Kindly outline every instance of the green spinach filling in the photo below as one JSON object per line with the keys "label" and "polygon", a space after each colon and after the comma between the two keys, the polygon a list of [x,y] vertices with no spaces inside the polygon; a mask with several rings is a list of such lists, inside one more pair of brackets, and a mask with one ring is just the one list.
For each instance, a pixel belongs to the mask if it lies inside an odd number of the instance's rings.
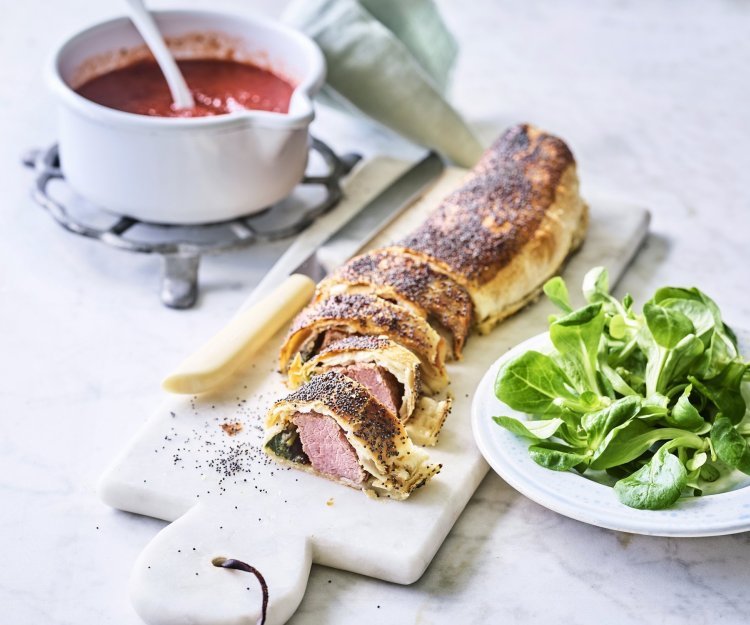
{"label": "green spinach filling", "polygon": [[304,452],[300,438],[296,428],[292,428],[281,432],[270,439],[266,446],[277,456],[296,463],[305,464],[309,464],[309,459]]}

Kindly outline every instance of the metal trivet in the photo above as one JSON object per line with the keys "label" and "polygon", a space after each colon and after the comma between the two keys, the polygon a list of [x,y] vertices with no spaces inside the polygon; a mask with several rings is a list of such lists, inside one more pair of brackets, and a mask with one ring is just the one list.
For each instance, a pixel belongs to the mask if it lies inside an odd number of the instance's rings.
{"label": "metal trivet", "polygon": [[[66,188],[67,196],[63,199],[53,196],[51,183],[56,180],[64,183],[56,144],[45,150],[33,150],[23,157],[23,164],[35,170],[36,176],[32,189],[32,197],[64,228],[72,233],[93,239],[125,251],[160,255],[163,261],[161,300],[167,307],[183,309],[195,305],[198,293],[198,272],[201,256],[243,248],[255,243],[275,241],[297,235],[337,204],[342,196],[340,181],[362,157],[356,154],[337,155],[322,141],[313,138],[310,162],[307,173],[290,196],[258,213],[226,221],[199,225],[168,225],[145,222],[133,218],[113,215],[90,205]],[[314,172],[322,166],[322,173]]]}

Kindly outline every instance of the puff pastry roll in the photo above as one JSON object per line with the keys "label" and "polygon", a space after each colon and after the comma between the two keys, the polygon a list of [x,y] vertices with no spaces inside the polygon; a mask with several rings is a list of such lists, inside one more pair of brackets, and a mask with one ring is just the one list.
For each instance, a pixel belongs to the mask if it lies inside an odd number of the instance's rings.
{"label": "puff pastry roll", "polygon": [[485,154],[460,188],[448,196],[417,230],[399,242],[401,246],[417,257],[437,263],[439,267],[465,288],[473,300],[477,329],[485,332],[536,297],[545,281],[557,272],[568,255],[579,246],[585,234],[588,221],[587,207],[580,196],[575,160],[564,141],[525,123],[507,130]]}
{"label": "puff pastry roll", "polygon": [[352,259],[319,284],[317,292],[317,299],[340,293],[369,293],[411,309],[415,313],[427,319],[440,333],[448,338],[454,358],[460,358],[462,348],[473,322],[473,303],[467,292],[449,276],[425,260],[403,253],[402,249],[389,247],[371,251]]}
{"label": "puff pastry roll", "polygon": [[422,395],[421,364],[418,358],[408,350],[384,336],[364,336],[354,335],[335,341],[324,348],[304,364],[298,354],[293,361],[288,372],[288,380],[291,387],[296,388],[307,382],[314,376],[330,371],[337,371],[358,382],[366,388],[374,398],[382,404],[404,424],[413,442],[423,445],[434,445],[451,407],[451,398],[438,400]]}
{"label": "puff pastry roll", "polygon": [[338,372],[329,372],[315,377],[306,384],[273,405],[267,417],[264,450],[279,463],[292,466],[362,490],[372,495],[385,495],[397,499],[406,499],[413,490],[423,485],[440,470],[440,465],[429,464],[427,454],[412,443],[399,420],[367,391],[361,384]]}
{"label": "puff pastry roll", "polygon": [[349,335],[361,335],[386,336],[396,343],[409,350],[420,360],[423,383],[431,393],[444,389],[448,382],[444,364],[446,348],[444,339],[431,327],[427,321],[410,310],[373,295],[343,293],[315,301],[305,308],[294,320],[279,354],[281,372],[286,372],[298,353],[303,364],[330,344]]}

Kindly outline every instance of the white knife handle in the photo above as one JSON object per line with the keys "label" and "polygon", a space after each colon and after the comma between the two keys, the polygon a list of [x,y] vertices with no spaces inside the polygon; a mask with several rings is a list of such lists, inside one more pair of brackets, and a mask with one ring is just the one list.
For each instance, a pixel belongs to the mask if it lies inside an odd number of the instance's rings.
{"label": "white knife handle", "polygon": [[162,386],[167,392],[183,394],[198,394],[215,388],[241,366],[308,303],[314,292],[315,284],[310,278],[301,274],[293,274],[271,293],[255,305],[241,311],[207,343],[186,359],[176,370],[163,381]]}

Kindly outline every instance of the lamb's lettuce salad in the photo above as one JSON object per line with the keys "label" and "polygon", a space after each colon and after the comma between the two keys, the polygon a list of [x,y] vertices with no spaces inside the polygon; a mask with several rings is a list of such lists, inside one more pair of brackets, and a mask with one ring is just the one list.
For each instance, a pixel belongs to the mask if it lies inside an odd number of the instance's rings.
{"label": "lamb's lettuce salad", "polygon": [[531,415],[527,421],[505,416],[493,417],[497,424],[530,442],[528,453],[537,464],[556,471],[605,472],[615,480],[614,489],[621,503],[639,509],[662,509],[671,506],[682,496],[697,496],[724,471],[734,469],[750,474],[750,415],[741,388],[750,381],[750,364],[740,355],[735,334],[723,321],[717,304],[697,288],[663,287],[637,313],[631,296],[627,295],[621,301],[609,294],[607,271],[596,267],[584,279],[583,292],[587,305],[573,309],[565,282],[557,276],[546,283],[544,293],[563,312],[550,318],[549,335],[554,349],[548,354],[530,350],[501,368],[494,389],[498,398],[514,410]]}

